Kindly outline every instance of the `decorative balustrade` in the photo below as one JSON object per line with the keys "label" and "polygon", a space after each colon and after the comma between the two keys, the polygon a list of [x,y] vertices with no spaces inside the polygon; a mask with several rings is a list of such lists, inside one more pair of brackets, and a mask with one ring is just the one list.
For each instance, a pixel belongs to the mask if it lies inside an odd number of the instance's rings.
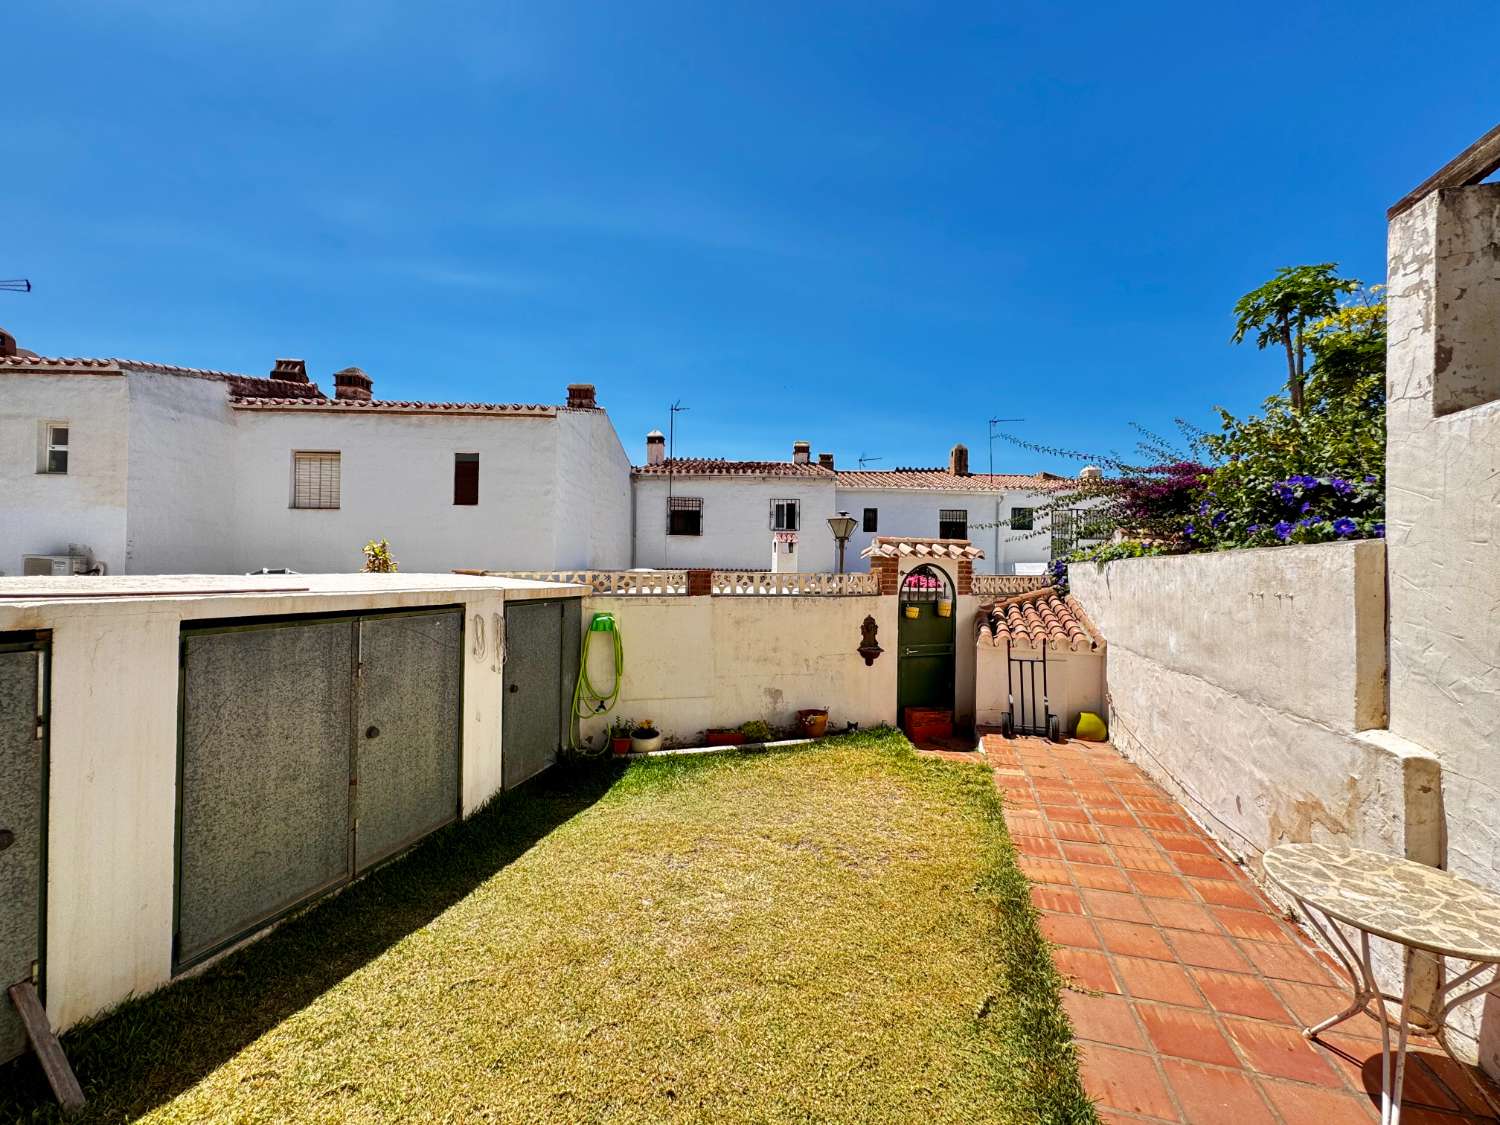
{"label": "decorative balustrade", "polygon": [[[845,574],[817,573],[774,573],[756,570],[713,570],[706,592],[719,596],[771,596],[782,595],[827,596],[871,595],[880,594],[878,576],[867,573]],[[603,570],[539,571],[487,571],[469,570],[462,573],[589,586],[594,594],[617,596],[684,595],[689,592],[689,575],[687,570]]]}
{"label": "decorative balustrade", "polygon": [[715,570],[712,575],[711,590],[715,596],[805,595],[824,596],[872,595],[879,593],[878,577],[870,573],[849,574],[752,571],[744,570]]}
{"label": "decorative balustrade", "polygon": [[615,595],[681,595],[687,593],[687,575],[685,570],[573,570],[569,571],[481,571],[483,575],[549,582],[588,585],[595,594]]}
{"label": "decorative balustrade", "polygon": [[1052,584],[1052,578],[1046,574],[1030,575],[1012,575],[974,574],[972,580],[972,593],[978,596],[1013,596],[1040,589]]}

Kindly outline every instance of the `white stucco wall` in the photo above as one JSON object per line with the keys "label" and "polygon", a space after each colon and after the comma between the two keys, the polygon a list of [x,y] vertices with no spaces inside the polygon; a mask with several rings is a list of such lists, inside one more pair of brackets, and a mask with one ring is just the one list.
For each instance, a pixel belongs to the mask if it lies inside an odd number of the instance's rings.
{"label": "white stucco wall", "polygon": [[[1500,890],[1500,265],[1500,183],[1434,193],[1391,222],[1389,237],[1389,304],[1387,502],[1390,602],[1390,732],[1430,750],[1442,763],[1442,804],[1446,822],[1446,867],[1478,882]],[[1489,1072],[1500,1075],[1500,1001],[1458,1013],[1458,1029],[1473,1041]]]}
{"label": "white stucco wall", "polygon": [[557,420],[557,493],[551,529],[554,536],[554,569],[623,569],[632,566],[632,513],[630,463],[613,426],[603,411],[560,409]]}
{"label": "white stucco wall", "polygon": [[[777,499],[798,499],[801,503],[801,525],[797,550],[800,560],[796,569],[803,572],[833,572],[836,568],[836,545],[826,521],[836,513],[833,480],[810,477],[759,478],[738,476],[677,476],[672,483],[673,496],[703,498],[703,533],[699,536],[667,536],[667,480],[654,477],[636,477],[634,483],[635,527],[635,566],[669,568],[771,569],[770,502]],[[846,554],[846,570],[860,570],[858,552],[851,547]]]}
{"label": "white stucco wall", "polygon": [[[477,613],[491,621],[507,600],[579,594],[579,588],[446,575],[403,574],[244,578],[127,579],[112,588],[113,579],[73,579],[74,589],[155,589],[159,595],[28,600],[19,591],[37,589],[37,580],[0,579],[0,631],[52,629],[52,670],[47,878],[47,1009],[55,1028],[62,1029],[132,995],[151,991],[171,978],[176,783],[179,629],[184,620],[461,604],[465,607],[464,703],[461,793],[466,816],[499,789],[503,690],[493,651],[476,654],[470,624]],[[208,586],[217,590],[253,586],[258,593],[159,596]]]}
{"label": "white stucco wall", "polygon": [[[124,572],[127,562],[127,479],[129,423],[128,389],[125,377],[96,374],[50,374],[24,377],[0,376],[0,574],[21,575],[23,554],[62,554],[72,544],[89,547],[111,572]],[[37,473],[41,422],[66,422],[70,429],[69,471],[65,474]]]}
{"label": "white stucco wall", "polygon": [[1141,559],[1071,567],[1071,588],[1107,642],[1107,672],[1110,733],[1115,745],[1160,781],[1228,848],[1253,862],[1265,848],[1287,841],[1332,840],[1405,854],[1431,839],[1436,763],[1403,755],[1365,731],[1385,725],[1384,546],[1379,540]]}
{"label": "white stucco wall", "polygon": [[123,381],[128,385],[130,455],[128,469],[127,558],[125,570],[133,574],[211,573],[240,571],[235,544],[235,427],[222,381],[134,370]]}
{"label": "white stucco wall", "polygon": [[[776,726],[791,725],[799,708],[827,707],[832,731],[853,720],[867,727],[896,720],[896,598],[873,595],[845,597],[793,596],[710,597],[590,597],[584,604],[583,629],[595,612],[614,613],[623,640],[625,669],[620,700],[610,717],[652,718],[666,737],[692,744],[710,727],[733,727],[758,718]],[[856,651],[861,642],[861,625],[866,615],[875,617],[884,653],[868,668]],[[601,689],[611,682],[609,646],[596,642],[590,652],[591,679]],[[598,739],[609,719],[584,722],[581,734]]]}
{"label": "white stucco wall", "polygon": [[[849,547],[849,558],[857,558],[877,535],[934,538],[939,535],[939,516],[942,509],[966,509],[970,525],[994,523],[998,497],[1000,520],[1009,520],[1012,507],[1032,507],[1038,512],[1038,523],[1045,523],[1040,511],[1051,501],[1049,496],[1022,492],[940,492],[929,490],[897,489],[875,490],[837,488],[835,510],[846,511],[859,522]],[[989,528],[972,530],[968,538],[985,553],[985,558],[975,562],[975,572],[991,574],[1014,573],[1017,565],[1044,565],[1050,558],[1050,534],[1028,532],[999,528],[999,556],[995,554],[996,530]],[[878,530],[872,533],[863,531],[863,509],[868,507],[878,508]]]}
{"label": "white stucco wall", "polygon": [[[243,410],[234,412],[239,435],[236,458],[236,571],[284,566],[307,573],[357,570],[362,564],[361,546],[370,539],[387,538],[402,570],[439,572],[457,567],[509,570],[552,570],[557,487],[558,426],[554,419],[522,416],[471,418],[436,415],[359,415]],[[304,510],[290,507],[293,450],[341,452],[341,508]],[[479,453],[479,504],[472,506],[453,505],[453,456],[460,452]]]}

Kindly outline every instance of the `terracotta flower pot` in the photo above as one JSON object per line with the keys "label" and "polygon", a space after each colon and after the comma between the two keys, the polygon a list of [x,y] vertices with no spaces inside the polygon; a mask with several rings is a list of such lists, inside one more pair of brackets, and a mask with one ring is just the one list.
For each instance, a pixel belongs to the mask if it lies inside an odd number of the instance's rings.
{"label": "terracotta flower pot", "polygon": [[616,737],[612,736],[610,740],[613,755],[622,756],[626,755],[631,751],[632,741],[632,737],[627,735]]}
{"label": "terracotta flower pot", "polygon": [[803,737],[818,738],[825,736],[828,720],[828,713],[826,709],[805,709],[797,711],[797,720],[799,729]]}
{"label": "terracotta flower pot", "polygon": [[730,746],[741,745],[747,741],[746,735],[736,730],[718,729],[711,729],[706,732],[707,744],[711,746]]}

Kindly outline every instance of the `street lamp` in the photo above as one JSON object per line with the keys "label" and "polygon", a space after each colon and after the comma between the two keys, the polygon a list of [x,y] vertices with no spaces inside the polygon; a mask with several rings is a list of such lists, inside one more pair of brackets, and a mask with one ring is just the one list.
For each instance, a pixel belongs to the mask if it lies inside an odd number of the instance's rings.
{"label": "street lamp", "polygon": [[836,541],[838,549],[838,573],[844,573],[845,567],[845,552],[848,541],[852,535],[857,521],[846,512],[841,512],[834,517],[829,518],[827,522]]}

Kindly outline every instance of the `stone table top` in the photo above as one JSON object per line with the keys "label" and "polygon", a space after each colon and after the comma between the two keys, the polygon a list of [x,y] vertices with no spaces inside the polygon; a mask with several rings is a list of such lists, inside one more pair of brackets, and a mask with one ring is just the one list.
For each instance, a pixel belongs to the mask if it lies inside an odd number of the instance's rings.
{"label": "stone table top", "polygon": [[1264,853],[1263,862],[1268,878],[1288,892],[1336,919],[1408,946],[1476,961],[1500,962],[1500,894],[1445,870],[1375,852],[1308,843],[1279,845]]}

